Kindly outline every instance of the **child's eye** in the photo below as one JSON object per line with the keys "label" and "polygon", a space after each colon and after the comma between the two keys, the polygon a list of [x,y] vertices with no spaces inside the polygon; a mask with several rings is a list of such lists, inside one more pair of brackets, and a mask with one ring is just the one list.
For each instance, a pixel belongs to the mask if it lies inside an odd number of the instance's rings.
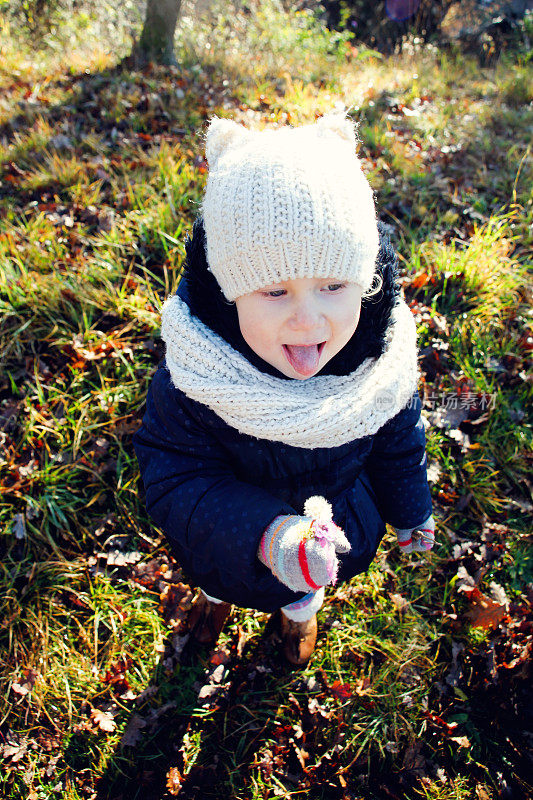
{"label": "child's eye", "polygon": [[[288,292],[282,288],[278,290],[263,292],[263,296],[268,297],[278,298],[284,296]],[[334,293],[338,291],[343,288],[347,285],[343,283],[336,283],[327,285],[323,288],[327,289],[328,293]]]}

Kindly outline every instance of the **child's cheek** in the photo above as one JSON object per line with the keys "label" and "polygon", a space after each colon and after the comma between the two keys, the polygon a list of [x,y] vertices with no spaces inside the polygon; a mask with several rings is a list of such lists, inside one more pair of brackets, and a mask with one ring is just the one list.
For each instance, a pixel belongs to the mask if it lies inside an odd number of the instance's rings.
{"label": "child's cheek", "polygon": [[342,321],[341,327],[342,331],[350,337],[355,331],[359,323],[361,308],[359,303],[355,314],[352,306],[345,309]]}

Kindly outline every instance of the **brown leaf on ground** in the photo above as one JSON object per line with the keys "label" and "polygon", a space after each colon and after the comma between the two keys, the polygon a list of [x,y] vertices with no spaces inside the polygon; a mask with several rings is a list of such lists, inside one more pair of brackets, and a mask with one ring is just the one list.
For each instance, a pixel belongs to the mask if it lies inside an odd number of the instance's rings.
{"label": "brown leaf on ground", "polygon": [[476,587],[474,578],[469,574],[464,566],[460,565],[458,569],[456,578],[455,587],[456,592],[462,592],[470,594],[474,591]]}
{"label": "brown leaf on ground", "polygon": [[49,731],[45,729],[41,729],[37,734],[35,738],[38,744],[45,752],[49,753],[55,751],[59,748],[61,740],[60,734]]}
{"label": "brown leaf on ground", "polygon": [[320,704],[316,697],[309,697],[308,700],[308,711],[312,719],[315,715],[319,715],[325,719],[329,719],[335,714],[335,710],[333,708],[328,710],[324,705]]}
{"label": "brown leaf on ground", "polygon": [[259,766],[264,779],[270,779],[272,775],[274,767],[273,758],[273,754],[271,750],[267,749],[264,754],[262,758],[258,763]]}
{"label": "brown leaf on ground", "polygon": [[292,740],[292,743],[298,760],[301,766],[303,771],[306,772],[306,765],[305,763],[308,758],[309,760],[309,754],[305,749],[301,748]]}
{"label": "brown leaf on ground", "polygon": [[450,741],[452,741],[456,743],[460,748],[470,748],[471,744],[469,740],[466,736],[455,736],[450,737]]}
{"label": "brown leaf on ground", "polygon": [[369,694],[371,690],[371,680],[367,675],[356,680],[354,685],[357,695],[361,696],[362,695]]}
{"label": "brown leaf on ground", "polygon": [[94,707],[91,711],[91,719],[94,725],[101,730],[107,732],[113,732],[116,728],[116,724],[111,713],[103,711]]}
{"label": "brown leaf on ground", "polygon": [[186,584],[180,582],[176,584],[169,584],[165,585],[160,595],[160,602],[159,611],[162,613],[166,623],[181,632],[186,631],[188,615],[192,604],[193,593],[190,587]]}
{"label": "brown leaf on ground", "polygon": [[224,647],[220,646],[214,651],[209,660],[211,664],[217,666],[222,664],[224,665],[228,663],[231,659],[231,653]]}
{"label": "brown leaf on ground", "polygon": [[168,566],[168,562],[161,559],[155,558],[145,562],[136,565],[132,571],[132,579],[136,582],[150,590],[152,590],[157,587],[162,576],[162,571],[166,570]]}
{"label": "brown leaf on ground", "polygon": [[11,763],[16,763],[22,759],[26,753],[28,748],[28,743],[26,740],[22,740],[22,742],[13,744],[7,743],[0,748],[0,753],[4,759],[10,759]]}
{"label": "brown leaf on ground", "polygon": [[506,606],[484,595],[476,588],[470,594],[470,598],[472,605],[471,609],[464,615],[465,619],[474,627],[480,627],[486,629],[497,627],[507,614]]}
{"label": "brown leaf on ground", "polygon": [[410,285],[415,288],[419,288],[423,286],[428,282],[429,278],[428,274],[425,272],[417,274],[411,281]]}
{"label": "brown leaf on ground", "polygon": [[239,658],[241,657],[246,643],[251,637],[242,627],[241,625],[238,625],[238,640],[236,649],[237,655]]}
{"label": "brown leaf on ground", "polygon": [[409,606],[409,601],[400,594],[398,593],[389,593],[389,596],[393,604],[399,613],[402,614]]}
{"label": "brown leaf on ground", "polygon": [[340,680],[335,680],[329,687],[331,694],[340,699],[346,699],[352,696],[353,692],[352,687],[347,683],[342,684]]}
{"label": "brown leaf on ground", "polygon": [[130,685],[127,679],[126,674],[131,667],[133,662],[129,655],[120,659],[107,670],[102,680],[105,684],[109,685],[112,691],[119,695],[123,695],[130,689]]}
{"label": "brown leaf on ground", "polygon": [[29,693],[30,689],[24,684],[17,683],[13,683],[11,687],[12,691],[17,694],[23,696],[27,695]]}
{"label": "brown leaf on ground", "polygon": [[139,714],[134,714],[128,723],[128,724],[120,741],[120,746],[121,748],[129,746],[130,747],[137,745],[141,738],[141,734],[140,731],[146,726],[146,722]]}
{"label": "brown leaf on ground", "polygon": [[404,756],[402,766],[402,770],[415,773],[420,776],[426,775],[426,760],[422,753],[422,742],[417,741],[406,749]]}
{"label": "brown leaf on ground", "polygon": [[492,581],[489,585],[493,599],[503,606],[508,610],[510,605],[510,600],[505,590],[501,585],[494,581]]}
{"label": "brown leaf on ground", "polygon": [[33,688],[39,675],[38,671],[31,669],[26,669],[23,673],[23,681],[13,683],[11,687],[13,692],[21,696],[27,695]]}
{"label": "brown leaf on ground", "polygon": [[49,778],[57,773],[57,764],[61,758],[61,754],[57,753],[56,755],[51,756],[45,769],[45,775]]}
{"label": "brown leaf on ground", "polygon": [[166,787],[168,792],[173,796],[177,796],[181,790],[182,786],[182,780],[181,775],[177,767],[172,767],[167,774]]}

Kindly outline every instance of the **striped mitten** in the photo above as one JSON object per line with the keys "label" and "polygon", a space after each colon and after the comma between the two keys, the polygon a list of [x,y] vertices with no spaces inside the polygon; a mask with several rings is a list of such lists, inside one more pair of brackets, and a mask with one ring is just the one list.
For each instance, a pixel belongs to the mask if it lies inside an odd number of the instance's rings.
{"label": "striped mitten", "polygon": [[432,515],[422,524],[414,528],[406,529],[394,529],[397,535],[398,543],[402,552],[408,554],[415,551],[425,552],[431,550],[435,542],[435,525],[433,516]]}
{"label": "striped mitten", "polygon": [[283,515],[276,517],[263,534],[257,554],[260,561],[271,570],[275,577],[294,591],[304,591],[317,590],[322,586],[336,583],[339,563],[336,554],[348,552],[351,547],[342,530],[332,522],[332,510],[330,505],[323,497],[315,496],[307,500],[304,507],[304,516],[287,516]]}

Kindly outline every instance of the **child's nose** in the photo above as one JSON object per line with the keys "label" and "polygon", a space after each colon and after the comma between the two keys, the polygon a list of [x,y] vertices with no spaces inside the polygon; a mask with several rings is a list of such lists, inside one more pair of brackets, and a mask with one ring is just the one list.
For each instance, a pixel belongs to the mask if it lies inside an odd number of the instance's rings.
{"label": "child's nose", "polygon": [[312,301],[300,301],[293,310],[289,322],[292,328],[296,330],[318,330],[323,324],[322,314]]}

